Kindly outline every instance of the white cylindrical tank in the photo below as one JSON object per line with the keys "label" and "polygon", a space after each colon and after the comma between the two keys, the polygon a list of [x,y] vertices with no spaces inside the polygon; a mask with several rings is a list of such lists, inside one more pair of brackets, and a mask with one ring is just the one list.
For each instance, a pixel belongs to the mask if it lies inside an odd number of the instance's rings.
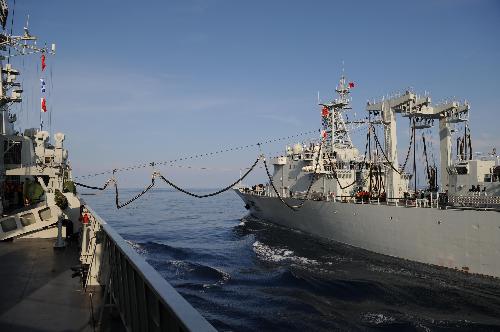
{"label": "white cylindrical tank", "polygon": [[59,132],[54,135],[55,144],[56,148],[62,148],[64,139],[65,139],[65,135],[62,133]]}

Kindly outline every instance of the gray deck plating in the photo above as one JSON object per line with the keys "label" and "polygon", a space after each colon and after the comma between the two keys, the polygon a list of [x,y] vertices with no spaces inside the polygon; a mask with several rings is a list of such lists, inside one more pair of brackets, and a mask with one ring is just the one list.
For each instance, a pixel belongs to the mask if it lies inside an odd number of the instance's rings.
{"label": "gray deck plating", "polygon": [[[91,310],[89,294],[82,291],[78,278],[71,278],[72,271],[70,267],[78,264],[79,253],[76,247],[69,247],[61,251],[53,251],[54,239],[17,239],[10,242],[0,242],[0,259],[2,263],[2,269],[0,269],[0,331],[92,331],[91,320]],[[95,294],[93,302],[94,311],[98,307],[100,295]],[[96,318],[98,313],[94,313]]]}

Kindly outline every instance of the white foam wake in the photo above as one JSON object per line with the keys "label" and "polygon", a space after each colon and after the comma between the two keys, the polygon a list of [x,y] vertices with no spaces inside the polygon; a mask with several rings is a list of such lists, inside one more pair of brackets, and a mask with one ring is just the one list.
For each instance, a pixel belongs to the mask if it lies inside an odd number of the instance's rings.
{"label": "white foam wake", "polygon": [[319,263],[315,260],[295,255],[294,251],[288,249],[275,247],[271,247],[260,242],[261,241],[257,241],[253,243],[253,249],[254,251],[260,259],[270,262],[287,262],[302,265],[316,265]]}
{"label": "white foam wake", "polygon": [[376,325],[385,324],[391,323],[395,321],[395,318],[392,317],[381,313],[367,313],[363,315],[363,319],[369,323]]}
{"label": "white foam wake", "polygon": [[146,256],[147,255],[147,251],[144,247],[139,244],[129,240],[125,240],[136,252],[142,256]]}

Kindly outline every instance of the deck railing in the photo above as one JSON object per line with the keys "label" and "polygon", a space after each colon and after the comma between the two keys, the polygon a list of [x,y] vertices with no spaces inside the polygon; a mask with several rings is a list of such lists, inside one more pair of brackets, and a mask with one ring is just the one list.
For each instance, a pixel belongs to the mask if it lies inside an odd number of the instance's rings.
{"label": "deck railing", "polygon": [[[448,202],[440,203],[439,195],[435,193],[425,198],[402,198],[368,199],[361,199],[354,196],[337,196],[323,195],[316,197],[311,197],[307,199],[320,201],[344,203],[378,205],[384,205],[400,207],[404,207],[446,209],[487,209],[496,211],[500,211],[500,197],[496,196],[455,196],[449,195]],[[253,195],[274,198],[278,196],[273,192],[260,192],[240,190],[241,192]],[[291,196],[284,192],[282,198],[304,199],[305,195],[301,192],[296,192]]]}
{"label": "deck railing", "polygon": [[216,331],[212,325],[197,311],[150,265],[108,224],[89,207],[85,204],[83,213],[88,213],[88,223],[83,226],[82,257],[82,263],[90,266],[85,287],[99,285],[105,286],[104,299],[104,305],[115,307],[120,314],[122,322],[128,331]]}
{"label": "deck railing", "polygon": [[471,195],[469,196],[450,196],[449,203],[458,206],[500,206],[500,197],[496,196],[476,195]]}

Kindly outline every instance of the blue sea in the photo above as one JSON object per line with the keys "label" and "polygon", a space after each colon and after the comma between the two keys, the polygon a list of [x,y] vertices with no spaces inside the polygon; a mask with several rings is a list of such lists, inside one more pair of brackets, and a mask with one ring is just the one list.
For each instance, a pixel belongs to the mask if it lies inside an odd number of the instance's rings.
{"label": "blue sea", "polygon": [[[105,219],[168,281],[213,325],[220,331],[332,331],[336,330],[359,331],[500,331],[500,281],[378,255],[329,241],[317,239],[301,232],[280,227],[264,221],[249,218],[242,202],[234,192],[228,192],[212,198],[198,199],[165,189],[154,189],[137,201],[118,211],[114,205],[114,192],[106,191],[94,196],[84,196],[85,200]],[[132,189],[120,191],[120,199],[124,201],[141,191]]]}

